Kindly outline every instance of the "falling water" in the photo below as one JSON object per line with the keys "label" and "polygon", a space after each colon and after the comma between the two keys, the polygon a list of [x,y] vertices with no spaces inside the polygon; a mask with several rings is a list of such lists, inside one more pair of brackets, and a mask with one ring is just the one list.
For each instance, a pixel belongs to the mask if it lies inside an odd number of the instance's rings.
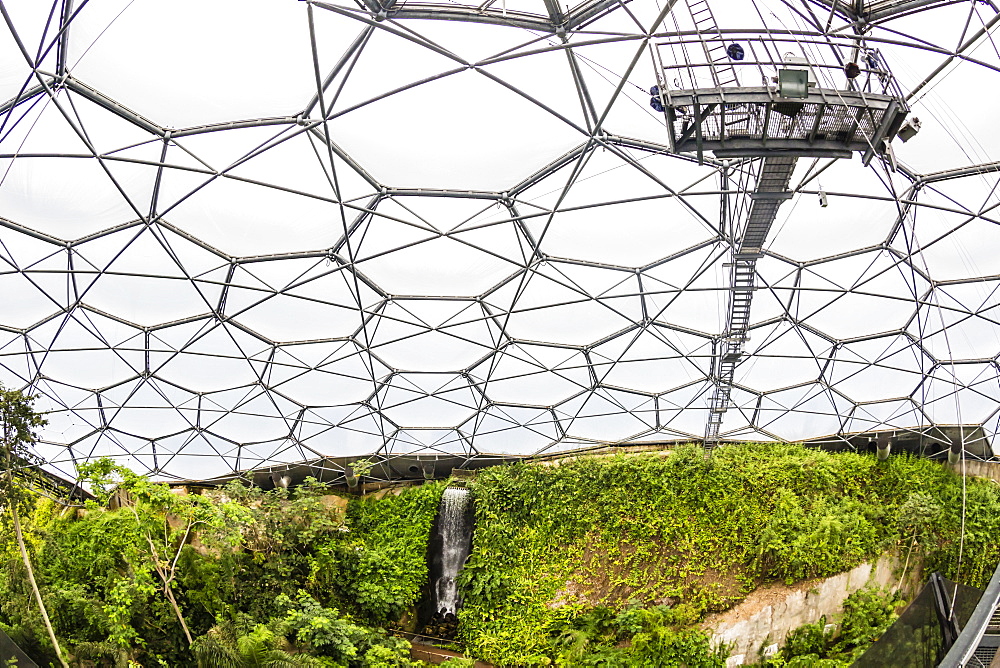
{"label": "falling water", "polygon": [[437,521],[437,529],[440,542],[440,551],[438,557],[440,570],[433,582],[433,611],[438,612],[444,611],[454,613],[458,606],[458,593],[456,579],[471,550],[471,525],[472,521],[471,500],[467,489],[450,487],[445,489],[442,496]]}

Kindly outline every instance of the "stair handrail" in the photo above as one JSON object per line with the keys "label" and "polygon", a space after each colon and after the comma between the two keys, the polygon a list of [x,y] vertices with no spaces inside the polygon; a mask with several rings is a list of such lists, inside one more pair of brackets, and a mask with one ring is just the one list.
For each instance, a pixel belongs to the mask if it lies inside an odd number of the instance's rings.
{"label": "stair handrail", "polygon": [[938,664],[938,668],[962,668],[968,665],[982,639],[994,613],[1000,603],[1000,564],[993,575],[972,614],[949,651]]}

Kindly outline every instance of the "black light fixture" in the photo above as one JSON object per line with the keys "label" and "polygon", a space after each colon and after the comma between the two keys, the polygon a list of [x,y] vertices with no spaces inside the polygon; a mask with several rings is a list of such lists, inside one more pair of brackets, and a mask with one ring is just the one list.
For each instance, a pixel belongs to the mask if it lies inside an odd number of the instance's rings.
{"label": "black light fixture", "polygon": [[648,90],[651,96],[650,101],[650,106],[656,111],[661,113],[664,112],[664,107],[660,98],[660,90],[658,85],[654,85]]}
{"label": "black light fixture", "polygon": [[728,56],[733,60],[739,61],[743,60],[745,56],[745,52],[742,46],[736,43],[733,43],[728,46],[727,51]]}

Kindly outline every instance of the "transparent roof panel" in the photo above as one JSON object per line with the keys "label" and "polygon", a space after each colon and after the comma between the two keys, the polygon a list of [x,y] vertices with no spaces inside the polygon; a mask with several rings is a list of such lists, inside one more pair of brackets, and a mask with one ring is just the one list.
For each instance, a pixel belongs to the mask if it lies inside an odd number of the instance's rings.
{"label": "transparent roof panel", "polygon": [[[49,420],[37,450],[53,469],[72,475],[74,464],[105,454],[160,478],[199,479],[322,457],[535,454],[602,444],[681,440],[806,439],[882,430],[920,431],[955,423],[982,425],[992,445],[1000,419],[1000,217],[1000,138],[992,111],[1000,101],[1000,54],[994,45],[998,14],[991,3],[960,1],[709,0],[710,20],[684,0],[446,3],[305,2],[173,3],[169,12],[151,0],[92,0],[64,14],[63,4],[14,0],[0,37],[0,383],[35,393]],[[855,125],[884,133],[840,151],[828,148],[835,134],[810,95],[828,108],[851,106]],[[811,68],[802,103],[785,98],[777,74],[785,68]]]}
{"label": "transparent roof panel", "polygon": [[[204,3],[193,0],[172,3],[169,12],[152,0],[129,2],[111,0],[98,3],[94,8],[85,7],[72,22],[73,35],[68,39],[67,68],[76,76],[118,101],[128,99],[130,108],[172,128],[240,120],[249,117],[283,116],[295,113],[308,99],[315,89],[308,26],[296,12],[289,12],[278,3],[264,1],[240,2],[238,9],[227,3]],[[162,38],[161,48],[151,48],[150,39]],[[278,48],[260,48],[267,45],[282,45]]]}

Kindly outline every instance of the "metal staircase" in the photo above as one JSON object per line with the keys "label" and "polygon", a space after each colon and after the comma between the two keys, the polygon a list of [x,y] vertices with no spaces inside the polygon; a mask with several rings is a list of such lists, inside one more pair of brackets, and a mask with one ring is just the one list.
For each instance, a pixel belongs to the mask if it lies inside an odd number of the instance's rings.
{"label": "metal staircase", "polygon": [[735,70],[731,64],[724,40],[707,0],[694,0],[687,3],[688,8],[695,26],[711,71],[715,87],[739,86]]}
{"label": "metal staircase", "polygon": [[938,668],[994,668],[1000,664],[1000,591],[1000,566],[998,566],[982,594],[977,605],[961,629],[960,633],[943,658],[937,664]]}
{"label": "metal staircase", "polygon": [[710,411],[705,434],[705,447],[711,448],[718,444],[721,425],[729,404],[735,370],[743,355],[748,330],[756,276],[755,266],[781,203],[793,196],[787,187],[798,158],[774,156],[763,159],[753,192],[749,195],[751,202],[747,219],[735,232],[736,250],[730,268],[730,299],[725,334],[717,347],[713,362],[714,391],[709,403]]}
{"label": "metal staircase", "polygon": [[977,666],[977,660],[979,666],[990,668],[1000,665],[1000,607],[996,607],[972,656],[967,666]]}

